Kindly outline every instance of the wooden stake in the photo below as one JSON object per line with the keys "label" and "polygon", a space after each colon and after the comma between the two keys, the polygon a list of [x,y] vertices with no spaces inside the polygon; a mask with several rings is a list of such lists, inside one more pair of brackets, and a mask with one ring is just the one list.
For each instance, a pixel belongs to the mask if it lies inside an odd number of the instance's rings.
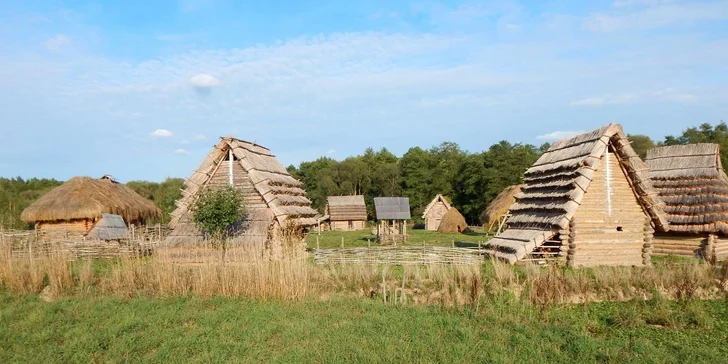
{"label": "wooden stake", "polygon": [[341,248],[344,248],[344,238],[342,235],[341,240]]}
{"label": "wooden stake", "polygon": [[455,246],[455,242],[456,241],[452,240],[452,245],[453,249]]}
{"label": "wooden stake", "polygon": [[316,248],[318,249],[320,248],[319,243],[319,236],[316,236]]}

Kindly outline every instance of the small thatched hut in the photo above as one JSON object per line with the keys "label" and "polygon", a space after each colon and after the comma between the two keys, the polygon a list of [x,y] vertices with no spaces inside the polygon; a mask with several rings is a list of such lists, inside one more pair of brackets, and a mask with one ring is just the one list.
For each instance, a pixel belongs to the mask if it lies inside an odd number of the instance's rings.
{"label": "small thatched hut", "polygon": [[565,259],[569,266],[620,265],[650,265],[651,239],[654,225],[660,228],[668,226],[662,204],[647,175],[647,167],[633,150],[620,125],[610,124],[597,130],[555,143],[525,172],[522,190],[509,210],[508,228],[489,242],[491,253],[512,263],[531,257]]}
{"label": "small thatched hut", "polygon": [[169,246],[196,245],[203,243],[204,237],[193,221],[192,207],[197,197],[204,189],[217,188],[230,185],[242,192],[246,211],[238,227],[239,234],[231,240],[231,244],[260,244],[254,248],[272,247],[271,242],[280,243],[283,230],[289,223],[294,226],[307,227],[317,223],[317,213],[311,206],[311,202],[307,199],[299,181],[292,177],[268,149],[257,144],[225,136],[212,150],[200,166],[185,183],[182,198],[176,202],[177,208],[171,215],[170,227],[171,231],[165,242]]}
{"label": "small thatched hut", "polygon": [[144,198],[123,184],[119,183],[107,175],[99,179],[87,177],[75,177],[58,187],[50,191],[28,207],[22,212],[21,217],[25,222],[34,222],[37,230],[44,236],[50,238],[77,238],[86,236],[96,225],[103,225],[102,216],[106,213],[120,215],[127,224],[143,224],[148,220],[161,217],[161,211],[153,202]]}
{"label": "small thatched hut", "polygon": [[483,214],[483,221],[488,224],[488,232],[492,231],[496,226],[499,234],[501,232],[501,228],[507,215],[509,209],[516,201],[515,196],[520,193],[523,185],[513,185],[508,187],[507,187],[497,195],[495,199],[489,204]]}
{"label": "small thatched hut", "polygon": [[367,211],[364,196],[360,195],[354,195],[352,196],[329,196],[325,207],[323,220],[328,220],[329,229],[337,231],[352,231],[364,229],[367,221]]}
{"label": "small thatched hut", "polygon": [[381,243],[394,243],[407,240],[407,221],[411,219],[409,203],[409,199],[405,197],[376,197],[374,200],[374,213],[377,220],[377,241]]}
{"label": "small thatched hut", "polygon": [[438,227],[437,231],[441,233],[460,233],[465,232],[468,226],[466,221],[464,217],[457,209],[458,208],[451,207],[443,217],[441,222]]}
{"label": "small thatched hut", "polygon": [[426,230],[437,231],[443,218],[446,213],[450,210],[451,206],[447,200],[439,193],[425,208],[422,216],[425,221],[425,226]]}
{"label": "small thatched hut", "polygon": [[701,144],[670,146],[655,148],[647,152],[646,163],[650,169],[649,176],[660,197],[665,203],[665,210],[669,224],[669,231],[658,230],[653,240],[653,254],[660,255],[694,256],[719,260],[728,258],[728,178],[722,168],[718,144],[701,143]]}

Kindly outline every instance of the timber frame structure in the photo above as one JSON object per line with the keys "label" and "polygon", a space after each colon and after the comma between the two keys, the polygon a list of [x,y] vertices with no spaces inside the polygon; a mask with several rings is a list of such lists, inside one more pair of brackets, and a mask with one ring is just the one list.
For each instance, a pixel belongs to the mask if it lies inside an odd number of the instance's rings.
{"label": "timber frame structure", "polygon": [[432,231],[437,231],[444,216],[451,208],[450,204],[445,197],[438,193],[433,200],[425,207],[422,217],[425,221],[425,229]]}
{"label": "timber frame structure", "polygon": [[407,241],[407,223],[411,218],[409,203],[409,199],[405,197],[374,197],[374,212],[377,222],[377,231],[376,229],[377,241],[381,244],[387,244]]}
{"label": "timber frame structure", "polygon": [[654,228],[669,229],[662,202],[647,176],[647,167],[633,150],[620,125],[610,124],[597,130],[555,143],[525,172],[522,190],[516,197],[516,202],[510,207],[506,230],[493,238],[488,244],[489,254],[512,263],[526,260],[543,259],[565,260],[569,266],[619,265],[649,265]]}

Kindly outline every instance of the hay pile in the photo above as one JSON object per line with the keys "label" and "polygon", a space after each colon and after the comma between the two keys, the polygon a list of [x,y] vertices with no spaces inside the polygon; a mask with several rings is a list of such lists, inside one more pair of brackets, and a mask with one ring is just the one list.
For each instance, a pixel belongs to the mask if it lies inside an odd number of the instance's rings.
{"label": "hay pile", "polygon": [[451,207],[448,211],[443,217],[437,231],[441,233],[460,233],[465,232],[468,226],[466,221],[463,215],[455,208]]}
{"label": "hay pile", "polygon": [[513,185],[506,188],[500,193],[496,197],[487,207],[483,214],[483,221],[489,225],[489,230],[492,230],[493,226],[497,225],[501,217],[507,214],[508,210],[515,202],[515,196],[521,192],[522,184],[517,185]]}

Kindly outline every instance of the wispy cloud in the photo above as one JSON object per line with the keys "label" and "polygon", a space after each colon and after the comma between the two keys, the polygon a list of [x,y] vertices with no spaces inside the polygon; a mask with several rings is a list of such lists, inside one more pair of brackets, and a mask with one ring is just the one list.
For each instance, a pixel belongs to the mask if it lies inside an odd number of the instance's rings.
{"label": "wispy cloud", "polygon": [[174,150],[175,155],[176,154],[190,154],[190,152],[185,149],[181,148]]}
{"label": "wispy cloud", "polygon": [[58,51],[68,46],[71,42],[71,38],[66,35],[62,34],[58,34],[46,40],[43,44],[47,50],[52,51]]}
{"label": "wispy cloud", "polygon": [[326,154],[331,155],[336,153],[337,151],[334,149],[329,149],[326,153]]}
{"label": "wispy cloud", "polygon": [[680,103],[697,101],[698,97],[690,93],[673,89],[666,89],[662,90],[641,92],[627,93],[597,97],[593,97],[576,100],[570,103],[571,106],[598,107],[608,105],[619,105],[639,103],[672,102],[676,102]]}
{"label": "wispy cloud", "polygon": [[184,139],[186,140],[182,140],[181,139],[180,144],[189,144],[190,142],[191,141]]}
{"label": "wispy cloud", "polygon": [[200,134],[195,137],[195,140],[202,141],[207,139],[206,135]]}
{"label": "wispy cloud", "polygon": [[156,130],[150,133],[150,135],[156,137],[160,137],[164,138],[173,136],[173,134],[171,131],[164,129],[156,129]]}
{"label": "wispy cloud", "polygon": [[568,139],[586,132],[582,130],[576,131],[556,131],[549,133],[537,136],[536,138],[540,140],[546,140],[555,141]]}
{"label": "wispy cloud", "polygon": [[[728,20],[728,1],[675,3],[664,1],[643,1],[641,5],[649,5],[632,11],[602,12],[595,13],[585,18],[583,25],[586,30],[597,32],[613,32],[640,29],[647,29],[662,28],[670,26],[689,26],[699,22],[720,21]],[[634,5],[634,1],[622,2],[614,2],[615,7],[622,8]]]}

